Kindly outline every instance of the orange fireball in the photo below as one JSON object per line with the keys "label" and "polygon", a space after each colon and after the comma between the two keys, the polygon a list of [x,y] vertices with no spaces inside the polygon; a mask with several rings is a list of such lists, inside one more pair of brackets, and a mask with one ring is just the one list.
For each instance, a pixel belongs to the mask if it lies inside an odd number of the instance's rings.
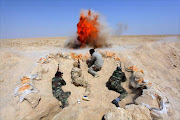
{"label": "orange fireball", "polygon": [[78,40],[81,44],[81,48],[85,46],[87,44],[93,44],[94,40],[97,40],[98,36],[98,31],[99,33],[98,28],[99,25],[98,20],[99,16],[98,15],[94,15],[89,9],[88,11],[88,15],[86,15],[82,12],[81,14],[79,23],[77,25],[77,30],[78,36],[77,38]]}

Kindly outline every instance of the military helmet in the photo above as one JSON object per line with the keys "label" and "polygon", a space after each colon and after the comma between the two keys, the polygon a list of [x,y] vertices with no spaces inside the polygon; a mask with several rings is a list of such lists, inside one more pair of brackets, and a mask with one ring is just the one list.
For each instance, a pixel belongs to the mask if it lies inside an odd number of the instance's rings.
{"label": "military helmet", "polygon": [[57,71],[55,75],[55,77],[59,77],[59,76],[63,75],[63,73],[58,71]]}
{"label": "military helmet", "polygon": [[119,71],[122,71],[121,67],[118,66],[116,69]]}
{"label": "military helmet", "polygon": [[74,67],[78,67],[78,62],[74,62],[73,65]]}

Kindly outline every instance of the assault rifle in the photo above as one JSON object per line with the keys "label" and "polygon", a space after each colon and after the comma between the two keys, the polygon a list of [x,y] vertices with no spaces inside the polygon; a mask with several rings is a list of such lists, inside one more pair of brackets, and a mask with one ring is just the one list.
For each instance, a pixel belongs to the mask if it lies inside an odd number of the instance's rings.
{"label": "assault rifle", "polygon": [[80,68],[80,60],[78,58],[78,68]]}
{"label": "assault rifle", "polygon": [[63,74],[59,69],[59,63],[58,66],[56,74],[63,75]]}

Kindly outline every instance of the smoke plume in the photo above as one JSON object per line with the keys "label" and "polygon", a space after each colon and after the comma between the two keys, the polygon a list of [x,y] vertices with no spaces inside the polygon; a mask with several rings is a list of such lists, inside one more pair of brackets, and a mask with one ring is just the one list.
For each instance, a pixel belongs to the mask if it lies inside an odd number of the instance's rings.
{"label": "smoke plume", "polygon": [[126,24],[118,23],[116,26],[116,27],[113,33],[114,36],[121,36],[123,32],[127,31],[128,27],[128,25]]}

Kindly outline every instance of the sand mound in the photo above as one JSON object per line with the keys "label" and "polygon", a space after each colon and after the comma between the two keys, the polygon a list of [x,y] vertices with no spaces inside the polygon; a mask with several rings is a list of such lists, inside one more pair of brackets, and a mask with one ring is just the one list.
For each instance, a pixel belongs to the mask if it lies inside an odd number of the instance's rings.
{"label": "sand mound", "polygon": [[105,120],[124,120],[122,119],[127,120],[142,120],[140,119],[147,120],[152,120],[151,115],[150,117],[150,113],[148,109],[148,108],[142,105],[129,105],[124,108],[126,109],[122,108],[119,109],[115,108],[114,108],[109,112],[105,114],[104,119]]}
{"label": "sand mound", "polygon": [[[87,72],[88,69],[86,64],[83,62],[81,62],[83,73],[86,78],[92,86],[92,92],[89,97],[92,101],[82,101],[82,99],[80,104],[76,103],[78,99],[81,99],[84,92],[84,88],[80,87],[75,87],[71,82],[71,78],[70,73],[74,60],[61,58],[51,59],[48,64],[49,68],[48,72],[43,74],[42,80],[38,81],[34,81],[36,87],[40,92],[41,100],[36,108],[33,109],[29,103],[26,100],[21,103],[18,102],[19,98],[18,97],[14,97],[13,92],[14,88],[19,85],[20,81],[19,79],[21,75],[23,75],[31,71],[31,68],[39,59],[41,57],[39,53],[47,53],[50,51],[46,48],[52,49],[56,49],[56,39],[49,47],[47,42],[46,45],[48,46],[41,47],[41,45],[33,50],[33,46],[27,47],[24,52],[24,48],[20,45],[11,48],[14,49],[7,49],[8,44],[2,45],[0,54],[2,57],[0,58],[1,64],[1,69],[0,73],[1,83],[0,91],[1,96],[0,107],[0,119],[34,119],[80,119],[100,119],[115,106],[110,102],[120,94],[113,91],[108,90],[105,85],[108,79],[116,68],[116,62],[111,58],[104,58],[104,65],[102,69],[99,73],[100,77],[98,78],[94,78],[89,74]],[[130,59],[135,65],[144,70],[145,75],[145,79],[152,81],[159,86],[163,94],[167,97],[174,107],[176,113],[172,116],[168,116],[167,119],[179,119],[180,107],[180,98],[179,93],[180,83],[179,85],[180,77],[180,65],[179,61],[180,53],[180,44],[179,39],[176,41],[168,41],[152,42],[151,39],[155,41],[152,37],[149,41],[145,42],[145,41],[139,42],[137,39],[136,46],[132,47],[127,47],[122,51],[122,45],[115,47],[116,49],[112,48],[108,48],[109,51],[116,52],[120,56]],[[68,100],[70,104],[69,107],[62,110],[58,102],[52,95],[51,80],[55,73],[57,68],[58,62],[60,65],[60,70],[64,73],[63,77],[67,83],[67,85],[63,87],[64,91],[71,91],[71,95]],[[131,89],[129,89],[129,82],[124,82],[126,83],[122,83],[123,87],[129,92],[128,96],[120,102],[120,106],[123,107],[127,104],[135,103],[133,99],[132,99],[135,95]],[[131,73],[127,72],[125,73],[129,81],[130,74]],[[120,39],[119,44],[123,43]],[[126,37],[127,41],[131,39]],[[169,37],[166,39],[170,39],[174,37]],[[113,42],[119,38],[115,38]],[[44,40],[37,40],[42,42]],[[23,46],[26,45],[22,42]],[[127,46],[127,43],[123,44]],[[146,40],[147,37],[143,38]],[[139,39],[144,39],[142,38],[136,38]],[[8,41],[12,42],[11,40]]]}

